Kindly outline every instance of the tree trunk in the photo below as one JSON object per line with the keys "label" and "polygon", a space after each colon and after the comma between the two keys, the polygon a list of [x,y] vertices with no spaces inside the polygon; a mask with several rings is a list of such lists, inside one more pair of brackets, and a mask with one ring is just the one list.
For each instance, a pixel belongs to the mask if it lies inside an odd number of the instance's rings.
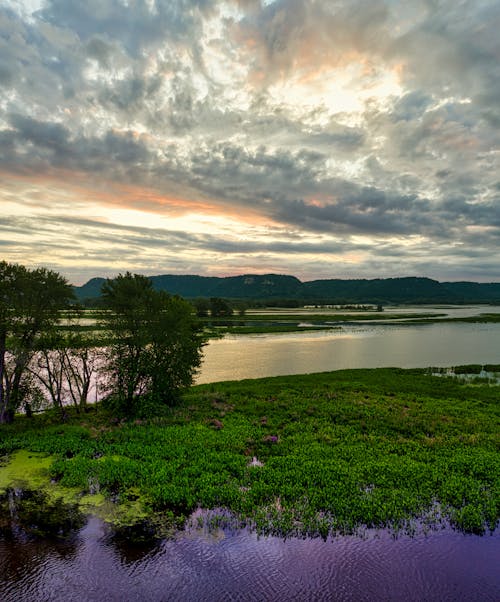
{"label": "tree trunk", "polygon": [[7,391],[4,382],[5,363],[6,345],[6,331],[0,331],[0,423],[5,422],[4,417],[5,412],[7,405]]}
{"label": "tree trunk", "polygon": [[6,331],[2,330],[0,333],[0,424],[8,424],[13,423],[15,412],[12,408],[12,381],[6,369],[6,355],[7,351],[6,346]]}
{"label": "tree trunk", "polygon": [[[16,411],[20,406],[23,401],[23,395],[21,390],[22,378],[29,360],[29,358],[26,354],[22,354],[17,360],[15,364],[10,394],[7,406],[7,411],[12,417],[10,421],[12,423]],[[31,415],[31,407],[29,411]]]}
{"label": "tree trunk", "polygon": [[32,418],[33,416],[31,405],[28,401],[25,400],[24,402],[24,406],[25,414],[27,418]]}

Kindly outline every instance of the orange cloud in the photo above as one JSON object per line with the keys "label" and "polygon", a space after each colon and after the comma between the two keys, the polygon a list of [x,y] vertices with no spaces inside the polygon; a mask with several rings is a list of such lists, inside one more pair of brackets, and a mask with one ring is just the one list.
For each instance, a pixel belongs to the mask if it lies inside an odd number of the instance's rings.
{"label": "orange cloud", "polygon": [[[50,169],[43,173],[25,169],[16,173],[0,171],[3,190],[7,191],[33,206],[39,205],[60,204],[61,199],[80,204],[92,203],[176,217],[195,213],[215,216],[220,215],[257,225],[267,225],[271,221],[256,209],[234,205],[226,200],[208,199],[200,195],[185,196],[167,193],[153,187],[122,183],[103,179],[98,180],[90,177],[87,173],[62,169]],[[72,210],[70,204],[67,210]]]}

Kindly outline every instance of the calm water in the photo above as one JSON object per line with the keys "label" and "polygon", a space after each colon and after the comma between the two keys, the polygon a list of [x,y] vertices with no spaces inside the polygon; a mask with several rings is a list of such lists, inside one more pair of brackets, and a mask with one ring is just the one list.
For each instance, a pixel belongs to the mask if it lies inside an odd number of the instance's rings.
{"label": "calm water", "polygon": [[407,367],[450,366],[468,364],[500,363],[500,324],[435,323],[416,325],[405,324],[377,325],[363,324],[342,326],[340,330],[303,333],[240,336],[230,335],[222,339],[212,341],[205,347],[204,360],[197,382],[201,383],[248,378],[327,371],[341,369],[386,367],[390,366]]}
{"label": "calm water", "polygon": [[[388,306],[384,308],[384,315],[415,314],[432,314],[450,318],[478,316],[482,314],[491,314],[500,313],[500,306],[496,305],[434,305],[394,306]],[[317,315],[348,314],[352,315],[354,320],[361,311],[355,311],[343,309],[317,308],[306,307],[302,308],[293,308],[287,309],[279,308],[253,309],[246,311],[249,318],[253,315],[305,315]],[[363,314],[371,314],[376,317],[381,315],[376,311],[369,311],[361,310]]]}
{"label": "calm water", "polygon": [[112,542],[100,520],[91,519],[73,544],[26,543],[22,546],[0,539],[0,599],[5,602],[66,601],[197,601],[319,601],[323,600],[354,601],[496,601],[500,600],[500,574],[497,567],[500,554],[500,535],[468,536],[446,530],[412,538],[404,536],[394,539],[384,532],[368,532],[366,538],[340,537],[327,540],[265,537],[259,538],[248,531],[182,534],[176,539],[143,549]]}

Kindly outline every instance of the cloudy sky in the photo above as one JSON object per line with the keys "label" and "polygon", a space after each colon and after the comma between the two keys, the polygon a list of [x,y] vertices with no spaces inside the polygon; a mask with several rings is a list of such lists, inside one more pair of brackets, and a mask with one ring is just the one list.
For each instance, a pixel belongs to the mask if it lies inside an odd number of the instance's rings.
{"label": "cloudy sky", "polygon": [[500,281],[500,2],[494,0],[160,0],[0,0],[0,259],[32,266],[43,265],[59,271],[77,285],[96,275],[109,276],[128,270],[145,274],[177,273],[225,276],[246,273],[288,273],[307,281],[318,278],[367,278],[418,275],[444,280]]}

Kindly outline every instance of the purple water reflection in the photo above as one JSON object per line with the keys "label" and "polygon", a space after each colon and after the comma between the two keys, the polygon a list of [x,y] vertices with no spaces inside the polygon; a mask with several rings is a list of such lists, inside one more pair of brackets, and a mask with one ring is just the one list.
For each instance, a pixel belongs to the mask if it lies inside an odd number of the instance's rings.
{"label": "purple water reflection", "polygon": [[5,602],[38,601],[220,601],[319,601],[323,600],[356,601],[398,600],[417,601],[500,600],[500,531],[482,537],[457,533],[447,529],[412,538],[405,536],[394,539],[386,532],[368,532],[365,538],[344,536],[326,540],[264,537],[246,531],[180,534],[176,539],[145,548],[138,548],[111,540],[100,520],[90,519],[74,544],[50,544],[46,542],[17,542],[0,539],[0,599]]}

